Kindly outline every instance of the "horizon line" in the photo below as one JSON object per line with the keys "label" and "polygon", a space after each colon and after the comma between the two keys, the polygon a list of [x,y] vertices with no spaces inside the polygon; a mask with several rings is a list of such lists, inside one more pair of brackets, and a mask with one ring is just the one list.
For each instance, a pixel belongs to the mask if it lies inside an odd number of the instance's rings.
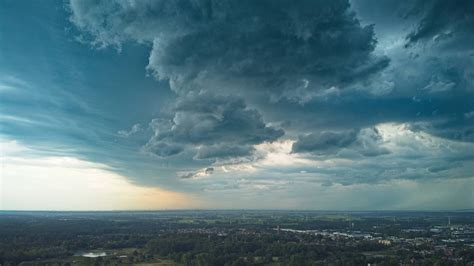
{"label": "horizon line", "polygon": [[470,209],[461,209],[427,210],[418,210],[414,209],[400,210],[388,209],[372,210],[368,209],[364,210],[348,210],[326,209],[253,209],[241,208],[231,209],[233,208],[225,209],[193,209],[160,209],[126,210],[119,210],[121,209],[113,210],[45,210],[19,210],[15,209],[7,210],[1,210],[0,208],[0,213],[11,212],[54,212],[59,213],[63,212],[84,213],[97,213],[128,212],[164,212],[168,211],[170,212],[189,211],[187,212],[194,211],[202,212],[209,211],[265,211],[288,212],[350,212],[354,213],[359,212],[440,212],[438,213],[447,212],[474,212],[474,208]]}

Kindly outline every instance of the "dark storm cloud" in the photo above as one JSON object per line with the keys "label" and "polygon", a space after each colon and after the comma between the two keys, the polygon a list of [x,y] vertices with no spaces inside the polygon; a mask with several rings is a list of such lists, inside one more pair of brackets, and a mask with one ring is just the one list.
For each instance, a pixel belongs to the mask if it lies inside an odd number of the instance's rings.
{"label": "dark storm cloud", "polygon": [[[247,108],[243,99],[234,100],[235,95],[254,103],[257,98],[270,99],[274,104],[283,100],[303,104],[319,97],[331,97],[343,87],[356,83],[360,86],[389,65],[388,57],[373,55],[376,44],[373,25],[361,26],[347,0],[327,1],[300,1],[296,3],[288,1],[212,1],[208,0],[190,1],[73,1],[69,3],[72,14],[71,21],[86,33],[81,40],[88,40],[98,47],[112,46],[119,47],[126,41],[135,41],[151,44],[152,48],[147,69],[158,79],[168,80],[171,87],[178,95],[172,119],[156,119],[151,124],[155,134],[145,146],[148,151],[164,157],[178,154],[187,149],[196,149],[195,159],[222,158],[246,156],[254,153],[253,145],[275,140],[285,133],[281,130],[266,126],[258,109]],[[198,94],[203,90],[207,91],[206,96],[189,96],[188,93]]]}
{"label": "dark storm cloud", "polygon": [[[138,42],[150,48],[147,72],[157,79],[167,81],[177,98],[172,108],[152,121],[148,130],[154,132],[143,149],[158,156],[158,162],[166,160],[186,170],[177,174],[184,179],[211,175],[204,170],[211,164],[217,169],[211,176],[216,179],[223,173],[219,168],[231,160],[235,168],[240,164],[254,164],[251,169],[265,169],[255,175],[268,175],[274,178],[272,170],[281,166],[268,166],[270,159],[265,161],[265,156],[274,154],[275,150],[261,152],[266,144],[278,142],[294,143],[287,155],[310,161],[297,166],[283,165],[282,173],[312,174],[312,178],[327,184],[377,183],[389,180],[452,177],[467,177],[470,164],[457,164],[463,160],[472,160],[462,145],[471,145],[472,137],[473,88],[474,72],[470,30],[472,4],[465,1],[419,1],[415,2],[354,0],[276,1],[197,0],[193,1],[72,1],[70,5],[71,20],[82,32],[81,41],[91,42],[96,47],[112,46],[118,48],[128,42]],[[322,164],[327,158],[336,163],[328,168],[307,166]],[[259,168],[259,160],[266,164]]]}
{"label": "dark storm cloud", "polygon": [[198,149],[196,158],[203,159],[225,157],[237,157],[251,154],[253,149],[250,145],[259,144],[266,141],[273,141],[280,137],[284,134],[283,130],[274,128],[266,125],[258,111],[247,107],[243,100],[222,96],[217,96],[206,93],[192,94],[179,98],[173,109],[175,115],[171,120],[159,119],[152,121],[151,126],[155,134],[146,146],[148,150],[160,156],[167,156],[176,154],[184,150],[177,148],[186,145]]}
{"label": "dark storm cloud", "polygon": [[251,146],[246,145],[242,146],[234,146],[227,144],[222,144],[219,145],[204,146],[198,149],[198,151],[195,157],[197,159],[221,158],[239,157],[251,155],[255,149]]}
{"label": "dark storm cloud", "polygon": [[314,92],[364,79],[386,67],[388,63],[387,57],[378,57],[372,54],[376,44],[372,25],[362,27],[351,10],[347,0],[325,1],[237,1],[230,0],[222,1],[202,0],[198,1],[105,1],[101,2],[71,1],[72,20],[78,27],[90,33],[94,43],[98,45],[120,45],[125,39],[153,43],[148,68],[158,79],[169,80],[171,88],[177,92],[205,89],[221,92],[241,93],[243,89],[253,93],[257,91],[270,93],[275,100],[287,96],[284,92],[293,91],[290,99],[300,102],[308,102],[313,96]]}
{"label": "dark storm cloud", "polygon": [[421,123],[414,123],[412,126],[412,130],[424,131],[436,136],[448,139],[464,142],[474,142],[474,119],[470,118],[458,117],[454,117],[449,119],[427,123],[419,122]]}
{"label": "dark storm cloud", "polygon": [[380,134],[376,128],[367,128],[360,130],[353,130],[338,132],[333,132],[327,131],[300,136],[297,141],[292,145],[292,153],[312,153],[318,155],[334,155],[341,152],[344,149],[352,150],[364,156],[368,156],[368,157],[381,155],[390,153],[387,149],[379,146],[382,142]]}
{"label": "dark storm cloud", "polygon": [[347,202],[367,201],[359,208],[418,208],[428,202],[437,208],[471,208],[474,166],[474,37],[472,25],[472,1],[329,0],[66,0],[66,10],[62,9],[63,0],[49,2],[9,1],[0,12],[0,47],[0,140],[26,147],[19,152],[26,163],[33,156],[64,156],[100,164],[105,170],[117,172],[133,185],[183,192],[218,205],[202,205],[211,208],[350,208]]}
{"label": "dark storm cloud", "polygon": [[345,132],[328,132],[314,133],[304,136],[300,136],[297,142],[293,144],[292,151],[295,152],[310,152],[323,153],[341,149],[346,147],[355,142],[358,132],[355,130]]}
{"label": "dark storm cloud", "polygon": [[407,40],[412,44],[421,41],[433,40],[434,41],[441,41],[452,38],[460,39],[464,39],[464,41],[471,41],[471,45],[465,44],[458,44],[463,46],[467,45],[472,47],[474,28],[474,2],[469,0],[452,0],[448,1],[442,0],[418,0],[409,14],[409,16],[422,17],[414,30],[407,36]]}
{"label": "dark storm cloud", "polygon": [[171,156],[181,153],[184,149],[183,145],[180,145],[175,143],[171,143],[171,144],[161,141],[149,141],[145,147],[146,150],[158,156],[164,157]]}
{"label": "dark storm cloud", "polygon": [[[474,2],[465,0],[443,1],[438,0],[432,1],[418,0],[408,15],[418,20],[414,30],[407,35],[409,51],[415,43],[427,45],[430,49],[424,52],[426,59],[420,61],[426,65],[420,79],[428,77],[426,84],[420,91],[420,95],[424,100],[438,98],[445,102],[451,102],[453,111],[432,121],[424,121],[412,124],[413,130],[421,130],[442,138],[465,142],[474,142],[474,121],[464,115],[474,109],[474,70],[474,26]],[[435,114],[440,110],[436,109]]]}

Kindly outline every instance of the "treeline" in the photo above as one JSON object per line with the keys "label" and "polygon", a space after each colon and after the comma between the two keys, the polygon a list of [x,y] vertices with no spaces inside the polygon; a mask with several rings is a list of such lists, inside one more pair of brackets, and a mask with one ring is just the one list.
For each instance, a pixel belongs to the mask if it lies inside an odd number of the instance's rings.
{"label": "treeline", "polygon": [[[292,234],[234,235],[222,236],[195,234],[187,234],[185,235],[164,235],[159,238],[150,241],[145,247],[143,251],[147,256],[154,256],[165,257],[185,265],[311,265],[326,265],[331,262],[355,265],[366,264],[373,261],[360,253],[364,251],[382,250],[386,247],[370,242],[363,242],[356,246],[352,246],[342,242],[318,244],[310,239],[303,239]],[[312,240],[318,241],[315,236],[306,236],[306,238],[316,238]]]}

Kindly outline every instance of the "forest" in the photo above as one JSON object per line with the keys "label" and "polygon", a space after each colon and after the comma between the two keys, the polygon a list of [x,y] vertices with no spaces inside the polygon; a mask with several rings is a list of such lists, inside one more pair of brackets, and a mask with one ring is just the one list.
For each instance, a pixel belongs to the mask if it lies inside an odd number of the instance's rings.
{"label": "forest", "polygon": [[418,264],[423,265],[468,265],[474,261],[473,213],[449,213],[453,228],[444,226],[446,214],[434,213],[415,214],[410,213],[342,213],[245,211],[197,211],[177,212],[113,212],[93,213],[71,212],[0,212],[0,265],[13,265],[154,265],[361,265],[370,263],[380,265]]}

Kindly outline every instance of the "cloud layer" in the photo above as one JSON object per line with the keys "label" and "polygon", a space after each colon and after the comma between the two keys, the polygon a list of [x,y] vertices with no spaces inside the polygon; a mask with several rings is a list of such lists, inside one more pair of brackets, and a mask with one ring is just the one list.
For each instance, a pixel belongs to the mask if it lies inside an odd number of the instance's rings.
{"label": "cloud layer", "polygon": [[[473,141],[472,116],[467,115],[474,110],[472,95],[472,48],[459,44],[469,39],[472,4],[468,1],[418,1],[414,3],[390,3],[391,9],[398,10],[398,15],[394,17],[389,8],[364,0],[354,1],[355,9],[347,0],[329,1],[218,1],[70,1],[71,20],[82,32],[81,39],[101,48],[111,46],[120,49],[126,42],[136,42],[151,46],[147,71],[158,80],[165,80],[176,94],[176,100],[167,111],[167,117],[154,118],[148,127],[152,135],[142,149],[161,158],[180,155],[181,160],[202,161],[202,170],[211,165],[237,165],[257,162],[271,155],[259,152],[258,145],[281,140],[294,140],[290,152],[316,163],[332,158],[361,161],[368,167],[376,157],[387,156],[400,161],[400,168],[413,167],[396,151],[403,150],[403,141],[383,137],[379,130],[381,124],[402,123],[413,132],[464,142]],[[387,175],[379,179],[404,178],[403,174],[388,177],[389,173],[376,173],[372,170],[355,167],[348,175]],[[382,17],[384,12],[394,20],[409,26],[403,29]],[[436,161],[427,154],[421,160]],[[131,131],[123,131],[122,136],[134,133],[134,126]],[[377,41],[377,31],[383,38]],[[397,35],[395,42],[387,41]]]}
{"label": "cloud layer", "polygon": [[135,185],[159,187],[171,191],[192,193],[226,205],[249,207],[252,201],[269,207],[276,194],[284,206],[349,206],[354,201],[355,207],[378,201],[380,206],[399,208],[416,205],[405,202],[405,197],[433,209],[435,197],[417,195],[417,190],[426,187],[447,199],[452,195],[452,206],[465,206],[461,201],[469,202],[469,191],[456,189],[472,183],[474,162],[474,54],[473,3],[465,0],[439,1],[306,0],[294,2],[283,0],[152,0],[70,0],[62,10],[37,4],[34,8],[18,2],[8,2],[0,10],[1,33],[7,41],[0,43],[0,97],[0,137],[14,140],[56,157],[71,157],[106,165]]}

